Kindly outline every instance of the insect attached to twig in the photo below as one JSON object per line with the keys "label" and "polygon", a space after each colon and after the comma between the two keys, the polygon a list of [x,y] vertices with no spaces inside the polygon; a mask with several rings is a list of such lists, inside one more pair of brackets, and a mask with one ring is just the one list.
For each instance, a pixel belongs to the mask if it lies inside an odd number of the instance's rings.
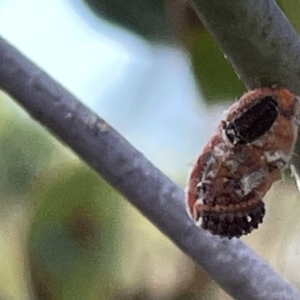
{"label": "insect attached to twig", "polygon": [[211,233],[230,238],[248,234],[262,222],[265,212],[265,208],[262,199],[275,181],[279,180],[284,169],[288,166],[292,156],[297,137],[300,109],[300,98],[284,88],[258,88],[243,95],[238,102],[234,103],[228,110],[224,119],[220,123],[215,134],[209,139],[192,170],[187,188],[187,205],[190,216],[205,229],[209,230]]}

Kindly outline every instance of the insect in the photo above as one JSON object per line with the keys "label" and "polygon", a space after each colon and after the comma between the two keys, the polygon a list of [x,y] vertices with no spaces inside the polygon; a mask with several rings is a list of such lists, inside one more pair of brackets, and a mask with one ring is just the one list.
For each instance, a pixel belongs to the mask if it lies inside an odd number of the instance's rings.
{"label": "insect", "polygon": [[265,212],[265,208],[262,199],[275,181],[279,180],[283,171],[289,164],[297,137],[300,108],[300,98],[284,88],[268,88],[264,87],[253,90],[243,95],[240,100],[231,106],[217,128],[216,132],[207,143],[193,167],[189,180],[186,197],[188,212],[192,219],[203,228],[209,230],[211,233],[230,238],[248,234],[262,222]]}

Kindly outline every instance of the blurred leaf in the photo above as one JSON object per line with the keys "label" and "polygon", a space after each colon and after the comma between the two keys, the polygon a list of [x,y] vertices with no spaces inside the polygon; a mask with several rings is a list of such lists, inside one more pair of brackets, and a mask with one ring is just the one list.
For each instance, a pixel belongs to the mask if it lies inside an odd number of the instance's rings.
{"label": "blurred leaf", "polygon": [[[37,125],[12,102],[8,97],[1,94],[0,109],[0,158],[0,193],[2,194],[1,201],[5,200],[9,196],[21,195],[26,191],[31,180],[47,165],[51,162],[54,149],[49,136],[45,131]],[[12,197],[7,200],[11,201]]]}
{"label": "blurred leaf", "polygon": [[195,76],[197,80],[206,101],[210,103],[231,100],[240,96],[245,91],[245,87],[239,79],[230,64],[225,58],[223,54],[214,40],[208,32],[203,31],[200,36],[198,31],[194,38],[194,41],[191,41],[190,50],[190,55]]}
{"label": "blurred leaf", "polygon": [[46,176],[36,186],[36,190],[32,196],[37,204],[31,225],[28,244],[30,257],[31,274],[35,292],[39,299],[49,299],[53,300],[68,299],[76,300],[103,299],[108,299],[118,268],[118,237],[117,233],[119,212],[118,203],[114,198],[118,198],[109,186],[95,174],[85,167],[69,169],[66,165],[66,170],[60,173],[57,178],[51,180],[52,175]]}
{"label": "blurred leaf", "polygon": [[241,95],[245,90],[243,83],[239,80],[230,63],[227,61],[219,47],[202,23],[190,5],[189,1],[185,0],[167,0],[167,4],[166,7],[168,15],[177,36],[189,54],[195,76],[205,100],[209,103],[230,100]]}
{"label": "blurred leaf", "polygon": [[300,30],[300,17],[299,19],[300,13],[300,2],[297,0],[292,0],[288,1],[278,0],[277,2],[280,7],[284,12],[290,21],[297,31],[299,34]]}
{"label": "blurred leaf", "polygon": [[140,35],[151,40],[159,40],[170,39],[171,35],[171,30],[166,19],[164,5],[164,0],[154,0],[150,1],[146,0],[134,0],[136,1],[128,0],[82,0],[89,5],[92,10],[102,17],[103,17]]}
{"label": "blurred leaf", "polygon": [[11,194],[23,193],[28,184],[40,169],[50,162],[52,146],[44,133],[33,127],[21,122],[7,122],[2,129],[0,133],[0,166],[1,174],[0,189],[2,193]]}

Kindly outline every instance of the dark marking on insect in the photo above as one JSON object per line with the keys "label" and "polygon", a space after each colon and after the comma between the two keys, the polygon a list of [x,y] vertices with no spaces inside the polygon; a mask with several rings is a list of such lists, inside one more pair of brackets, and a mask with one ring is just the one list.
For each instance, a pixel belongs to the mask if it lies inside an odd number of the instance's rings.
{"label": "dark marking on insect", "polygon": [[278,104],[276,98],[272,96],[268,96],[263,98],[236,117],[233,121],[229,122],[223,122],[223,129],[229,141],[234,145],[252,143],[267,132],[271,127],[276,120],[278,115]]}
{"label": "dark marking on insect", "polygon": [[217,212],[203,211],[202,216],[202,221],[201,228],[208,230],[213,234],[222,236],[226,236],[229,238],[235,237],[239,237],[243,235],[251,233],[253,229],[259,228],[258,226],[262,221],[265,214],[265,207],[264,202],[260,201],[252,207],[248,207],[246,211],[241,210],[237,212]]}

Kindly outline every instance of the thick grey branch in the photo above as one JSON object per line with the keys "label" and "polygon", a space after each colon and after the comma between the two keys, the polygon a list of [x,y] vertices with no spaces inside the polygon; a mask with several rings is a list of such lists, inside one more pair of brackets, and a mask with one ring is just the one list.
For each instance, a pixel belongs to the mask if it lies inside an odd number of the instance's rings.
{"label": "thick grey branch", "polygon": [[230,294],[237,299],[249,300],[260,299],[300,299],[298,292],[287,283],[263,260],[239,240],[235,239],[229,240],[211,236],[210,234],[196,227],[186,213],[184,205],[184,192],[158,170],[111,127],[104,121],[91,112],[46,74],[40,70],[4,41],[0,38],[0,87],[13,97],[38,121],[45,126],[71,148],[123,195],[187,254],[191,257],[201,266]]}
{"label": "thick grey branch", "polygon": [[202,21],[210,31],[222,49],[223,52],[234,67],[238,75],[248,88],[253,88],[263,86],[271,86],[275,84],[286,87],[300,96],[300,87],[299,83],[300,73],[300,44],[298,35],[278,6],[275,1],[271,0],[256,1],[250,0],[232,0],[228,1],[210,0],[193,0],[193,5]]}

